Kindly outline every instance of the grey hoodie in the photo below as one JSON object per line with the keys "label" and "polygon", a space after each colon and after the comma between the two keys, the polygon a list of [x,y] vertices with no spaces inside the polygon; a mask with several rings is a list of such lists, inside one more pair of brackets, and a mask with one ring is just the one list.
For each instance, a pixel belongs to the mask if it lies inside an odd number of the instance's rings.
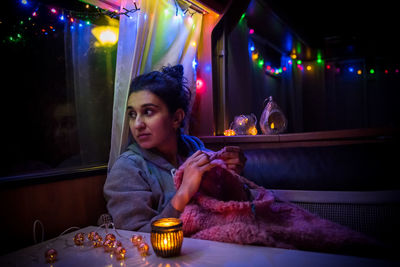
{"label": "grey hoodie", "polygon": [[[151,232],[150,224],[152,220],[165,217],[174,217],[179,218],[180,212],[173,207],[170,202],[176,191],[173,181],[173,175],[175,171],[175,167],[162,157],[149,150],[143,149],[135,143],[129,145],[127,151],[120,155],[108,174],[104,187],[104,193],[107,203],[107,207],[108,211],[113,218],[116,228],[136,231]],[[186,158],[198,150],[206,150],[203,143],[197,138],[192,136],[181,135],[178,145],[178,153]]]}

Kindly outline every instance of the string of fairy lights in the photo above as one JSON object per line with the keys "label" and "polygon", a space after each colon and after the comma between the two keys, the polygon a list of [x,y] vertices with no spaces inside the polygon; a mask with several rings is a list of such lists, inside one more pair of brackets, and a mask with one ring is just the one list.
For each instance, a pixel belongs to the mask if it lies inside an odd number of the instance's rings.
{"label": "string of fairy lights", "polygon": [[[71,29],[83,27],[92,25],[95,20],[102,16],[119,19],[122,15],[132,19],[135,12],[140,11],[138,4],[133,0],[132,1],[134,7],[130,9],[123,8],[122,10],[106,10],[86,3],[82,3],[82,7],[78,8],[79,11],[49,5],[34,1],[26,0],[18,0],[17,2],[21,8],[21,13],[25,14],[24,18],[20,19],[13,25],[7,25],[13,30],[9,34],[3,37],[3,42],[14,43],[24,42],[26,36],[30,35],[41,36],[45,37],[58,32],[56,31],[63,31],[66,22]],[[174,18],[186,18],[191,24],[193,15],[198,12],[189,6],[182,9],[175,0],[174,11],[167,9],[163,10],[166,15],[170,14]],[[4,28],[8,22],[2,18],[1,22]],[[144,14],[145,20],[148,15]],[[192,28],[196,27],[193,23]]]}
{"label": "string of fairy lights", "polygon": [[[98,7],[83,3],[79,11],[67,9],[27,0],[20,0],[18,3],[21,9],[21,13],[27,16],[21,19],[20,19],[13,25],[8,25],[13,31],[3,39],[3,42],[17,43],[25,41],[25,37],[29,36],[32,34],[36,36],[43,36],[45,37],[58,32],[56,31],[64,31],[64,24],[69,23],[70,28],[90,26],[97,19],[102,16],[107,16],[111,18],[118,18],[122,15],[130,17],[134,13],[140,10],[134,1],[134,8],[128,10],[124,8],[122,11],[115,10],[113,11],[105,10]],[[2,20],[3,25],[7,23],[7,21]]]}
{"label": "string of fairy lights", "polygon": [[[291,69],[297,70],[301,72],[307,72],[311,73],[317,68],[324,68],[328,72],[339,74],[343,73],[352,74],[356,76],[365,77],[365,75],[373,76],[379,71],[385,75],[400,75],[400,66],[396,66],[392,64],[383,67],[374,66],[366,67],[364,63],[356,63],[364,60],[348,60],[348,62],[343,63],[327,62],[322,57],[320,53],[317,54],[317,58],[313,60],[301,60],[296,52],[292,51],[290,54],[284,55],[281,65],[276,65],[274,66],[263,58],[260,51],[257,48],[254,41],[255,33],[254,29],[250,28],[248,32],[249,40],[248,45],[249,55],[255,65],[262,69],[267,75],[278,77]],[[243,14],[240,20],[241,21],[245,18],[245,14]]]}

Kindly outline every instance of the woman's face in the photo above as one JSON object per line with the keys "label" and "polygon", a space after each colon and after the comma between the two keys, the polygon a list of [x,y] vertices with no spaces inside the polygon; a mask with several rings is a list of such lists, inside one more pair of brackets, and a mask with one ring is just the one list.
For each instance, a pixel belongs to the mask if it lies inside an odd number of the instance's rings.
{"label": "woman's face", "polygon": [[130,129],[133,136],[136,141],[142,148],[147,149],[155,148],[162,152],[166,152],[174,142],[172,142],[176,136],[176,131],[180,125],[180,121],[177,122],[176,117],[170,114],[167,105],[159,97],[147,90],[142,90],[131,94],[128,99],[127,109]]}

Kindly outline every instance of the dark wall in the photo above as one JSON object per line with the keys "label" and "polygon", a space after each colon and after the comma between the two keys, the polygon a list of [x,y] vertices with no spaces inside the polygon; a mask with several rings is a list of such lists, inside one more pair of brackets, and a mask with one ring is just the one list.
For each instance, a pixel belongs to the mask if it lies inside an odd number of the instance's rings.
{"label": "dark wall", "polygon": [[[319,43],[321,47],[312,47],[268,6],[265,2],[252,0],[247,9],[246,15],[227,35],[227,62],[226,67],[227,77],[226,90],[227,100],[226,111],[230,122],[238,115],[254,113],[259,120],[263,109],[265,97],[272,96],[277,103],[282,109],[288,120],[288,132],[303,132],[361,128],[386,127],[396,127],[400,125],[396,102],[399,98],[400,78],[400,63],[376,54],[369,54],[369,50],[340,44],[348,50],[345,54],[341,53],[335,58],[338,44],[333,42]],[[265,67],[267,63],[273,66],[284,66],[288,69],[280,75],[265,74]],[[253,42],[260,57],[264,59],[265,63],[263,67],[258,66],[257,60],[253,60],[248,46]],[[295,59],[289,66],[290,55],[294,50],[301,61],[303,70],[299,70]],[[358,42],[358,45],[366,47],[370,44]],[[321,56],[322,61],[317,63],[317,54]],[[250,29],[254,30],[255,34],[249,34]],[[311,66],[311,70],[306,70],[307,66]],[[370,69],[374,69],[374,74],[370,73]],[[379,40],[371,40],[372,44]],[[371,33],[371,39],[376,37]],[[356,74],[359,69],[362,74]],[[369,42],[367,38],[363,42]],[[386,38],[381,42],[387,42]],[[257,131],[261,133],[259,126]]]}

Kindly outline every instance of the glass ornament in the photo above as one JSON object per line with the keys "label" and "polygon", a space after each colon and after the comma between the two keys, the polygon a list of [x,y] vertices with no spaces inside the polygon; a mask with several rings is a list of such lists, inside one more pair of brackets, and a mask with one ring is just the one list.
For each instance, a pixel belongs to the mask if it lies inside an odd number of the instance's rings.
{"label": "glass ornament", "polygon": [[260,119],[260,127],[264,135],[265,134],[276,134],[283,133],[287,128],[287,120],[284,114],[278,105],[273,100],[272,96],[268,97],[264,102],[268,100],[268,101],[264,109]]}
{"label": "glass ornament", "polygon": [[255,115],[253,114],[249,114],[251,115],[244,115],[236,116],[230,126],[230,129],[232,129],[236,135],[256,135],[257,133],[256,125],[257,123],[257,119]]}

